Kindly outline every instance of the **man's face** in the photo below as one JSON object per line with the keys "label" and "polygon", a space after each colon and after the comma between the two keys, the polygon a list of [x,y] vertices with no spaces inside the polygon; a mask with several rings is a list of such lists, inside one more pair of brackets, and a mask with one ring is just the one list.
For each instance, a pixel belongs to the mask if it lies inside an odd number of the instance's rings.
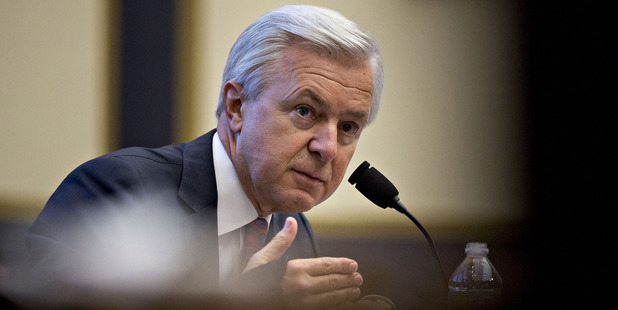
{"label": "man's face", "polygon": [[275,212],[304,212],[328,198],[336,189],[342,180],[361,133],[367,122],[372,98],[373,83],[370,65],[354,66],[339,63],[313,52],[294,47],[287,49],[279,63],[280,73],[256,101],[241,104],[242,127],[237,137],[235,166],[243,187],[262,216]]}

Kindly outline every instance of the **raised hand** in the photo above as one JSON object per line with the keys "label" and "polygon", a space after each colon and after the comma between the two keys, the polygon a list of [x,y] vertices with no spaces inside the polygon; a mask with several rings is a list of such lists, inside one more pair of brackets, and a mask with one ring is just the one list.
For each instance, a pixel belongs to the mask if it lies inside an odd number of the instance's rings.
{"label": "raised hand", "polygon": [[[358,265],[354,260],[347,258],[320,257],[320,258],[289,260],[282,283],[283,301],[287,309],[318,309],[345,308],[351,306],[353,301],[360,297],[360,287],[363,281],[362,277],[358,271]],[[286,221],[284,228],[261,250],[256,253],[249,261],[244,271],[246,271],[280,258],[293,242],[298,229],[296,219],[289,217]]]}

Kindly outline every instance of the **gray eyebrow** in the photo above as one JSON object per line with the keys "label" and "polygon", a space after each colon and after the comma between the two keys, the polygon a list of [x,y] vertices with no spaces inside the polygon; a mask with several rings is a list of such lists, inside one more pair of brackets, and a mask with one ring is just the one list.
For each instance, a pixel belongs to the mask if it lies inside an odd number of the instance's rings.
{"label": "gray eyebrow", "polygon": [[[324,100],[318,95],[310,89],[304,89],[295,97],[299,98],[302,97],[306,97],[310,98],[313,102],[315,102],[320,105],[327,105],[327,102]],[[368,119],[368,114],[366,111],[362,110],[356,110],[358,111],[353,111],[349,114],[354,118],[364,120]]]}
{"label": "gray eyebrow", "polygon": [[326,105],[326,101],[324,100],[316,94],[316,93],[309,89],[303,89],[298,96],[299,97],[307,97],[311,98],[311,100],[321,105]]}

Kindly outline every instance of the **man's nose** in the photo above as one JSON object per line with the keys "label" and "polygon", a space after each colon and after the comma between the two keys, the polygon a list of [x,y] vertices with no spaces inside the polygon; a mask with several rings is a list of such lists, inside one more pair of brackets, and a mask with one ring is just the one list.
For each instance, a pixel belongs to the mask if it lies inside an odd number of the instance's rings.
{"label": "man's nose", "polygon": [[338,140],[338,128],[336,124],[325,123],[317,127],[313,138],[309,143],[309,151],[313,153],[317,154],[322,161],[329,162],[333,160],[337,156]]}

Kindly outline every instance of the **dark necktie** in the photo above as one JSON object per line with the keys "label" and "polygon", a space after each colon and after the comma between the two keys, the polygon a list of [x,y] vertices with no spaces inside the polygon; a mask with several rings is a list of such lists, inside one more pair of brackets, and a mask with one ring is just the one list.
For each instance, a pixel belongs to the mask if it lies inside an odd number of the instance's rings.
{"label": "dark necktie", "polygon": [[251,256],[252,256],[263,247],[265,242],[268,228],[268,223],[264,218],[258,217],[256,220],[250,223],[245,226],[244,239],[244,246],[241,252],[240,259],[240,265],[242,271],[248,262]]}

